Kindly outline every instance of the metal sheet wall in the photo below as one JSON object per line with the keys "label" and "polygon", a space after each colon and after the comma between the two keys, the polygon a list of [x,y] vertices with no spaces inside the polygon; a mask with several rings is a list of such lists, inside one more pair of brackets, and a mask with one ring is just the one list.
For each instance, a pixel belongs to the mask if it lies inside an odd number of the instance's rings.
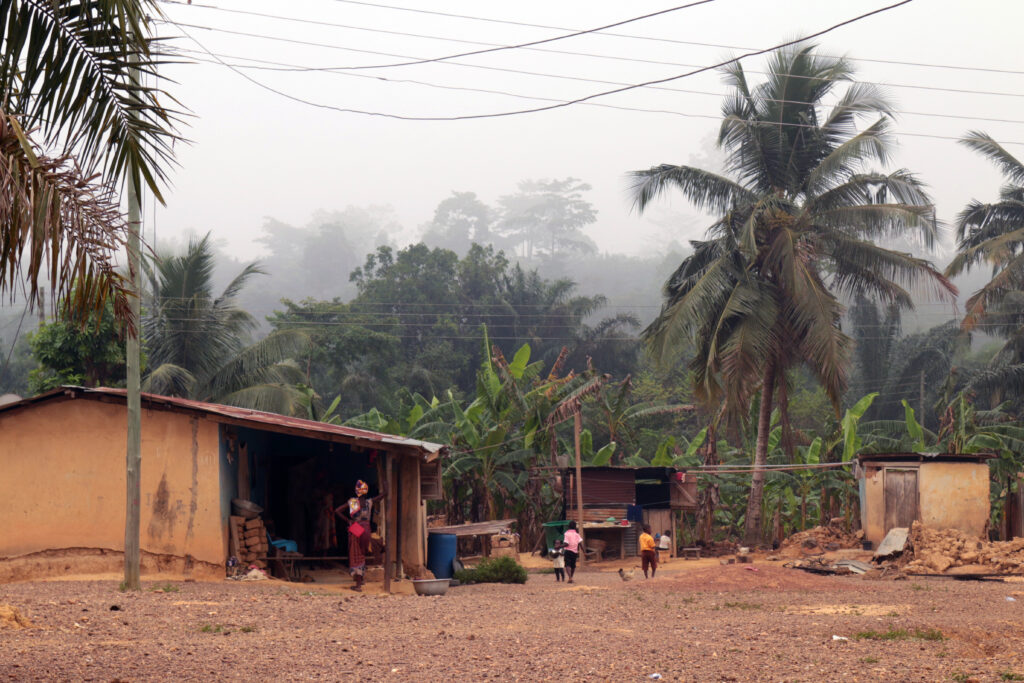
{"label": "metal sheet wall", "polygon": [[582,469],[582,489],[584,505],[630,505],[635,504],[635,476],[632,470],[614,470]]}

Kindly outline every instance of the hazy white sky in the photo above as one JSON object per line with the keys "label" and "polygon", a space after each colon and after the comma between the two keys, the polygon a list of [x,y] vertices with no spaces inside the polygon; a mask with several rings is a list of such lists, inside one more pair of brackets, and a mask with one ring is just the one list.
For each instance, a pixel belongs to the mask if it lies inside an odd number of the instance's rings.
{"label": "hazy white sky", "polygon": [[[260,255],[256,239],[265,216],[303,225],[316,209],[341,209],[348,205],[391,204],[410,238],[451,190],[474,191],[490,203],[526,178],[575,176],[589,182],[600,219],[590,232],[602,250],[635,253],[670,238],[684,240],[699,237],[698,223],[657,221],[630,213],[624,173],[659,163],[685,163],[704,154],[702,147],[715,132],[724,87],[717,72],[666,83],[671,90],[639,89],[594,101],[603,104],[676,113],[653,113],[580,105],[547,112],[483,120],[418,122],[344,113],[299,103],[263,88],[220,64],[197,63],[164,68],[174,95],[194,113],[165,208],[146,209],[146,237],[178,237],[188,231],[211,231],[241,258]],[[532,50],[512,50],[432,64],[344,72],[243,70],[252,79],[288,95],[330,106],[413,116],[446,116],[514,110],[551,103],[471,90],[504,91],[518,95],[565,100],[616,87],[595,81],[632,83],[668,77],[739,54],[743,50],[669,42],[682,41],[751,48],[765,48],[888,4],[882,0],[717,0],[711,3],[619,27],[611,32],[666,40],[589,35],[540,46],[545,50],[588,53],[617,59]],[[1018,44],[1024,4],[1007,0],[920,0],[820,37],[821,52],[874,61],[857,61],[859,79],[886,84],[899,112],[897,156],[891,165],[912,169],[932,186],[941,217],[949,221],[971,197],[994,198],[1000,177],[995,169],[951,140],[910,134],[956,137],[971,129],[985,130],[1004,143],[1024,143],[1024,64]],[[590,0],[506,3],[453,0],[291,0],[196,0],[191,6],[163,3],[167,17],[179,23],[323,44],[303,45],[183,26],[194,38],[232,64],[252,64],[241,57],[312,67],[347,67],[404,61],[389,54],[428,59],[484,47],[467,41],[506,45],[556,36],[564,31],[373,7],[369,3],[573,29],[589,28],[682,4],[682,0],[625,3]],[[309,24],[221,10],[241,10],[367,29]],[[902,65],[890,61],[1014,71],[1018,73]],[[664,211],[688,211],[685,201],[664,201]],[[764,57],[743,60],[749,71],[761,71]],[[197,51],[197,44],[183,37],[174,44]],[[449,40],[410,37],[378,31],[422,34]],[[179,29],[165,23],[162,35],[180,35]],[[1017,120],[1013,122],[959,119],[951,116]],[[1024,155],[1024,144],[1011,144],[1009,149]]]}

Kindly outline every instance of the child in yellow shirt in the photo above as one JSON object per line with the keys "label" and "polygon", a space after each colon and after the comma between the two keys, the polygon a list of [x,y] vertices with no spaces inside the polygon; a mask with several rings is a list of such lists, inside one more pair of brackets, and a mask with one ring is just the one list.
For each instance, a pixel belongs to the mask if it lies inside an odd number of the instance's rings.
{"label": "child in yellow shirt", "polygon": [[655,541],[651,533],[651,529],[649,525],[643,525],[643,532],[639,538],[639,542],[641,554],[641,565],[645,578],[648,578],[648,569],[650,568],[650,578],[654,577],[658,564],[658,560]]}

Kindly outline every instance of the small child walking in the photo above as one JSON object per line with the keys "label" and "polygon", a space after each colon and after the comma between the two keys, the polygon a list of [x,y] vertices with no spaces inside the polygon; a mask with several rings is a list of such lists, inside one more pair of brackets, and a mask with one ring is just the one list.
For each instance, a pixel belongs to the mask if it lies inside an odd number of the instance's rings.
{"label": "small child walking", "polygon": [[658,540],[658,549],[659,563],[663,563],[668,560],[671,552],[671,542],[672,538],[670,530],[666,530],[660,537]]}
{"label": "small child walking", "polygon": [[550,552],[553,561],[553,565],[556,582],[560,582],[565,580],[565,564],[564,549],[561,540],[555,540],[554,547]]}

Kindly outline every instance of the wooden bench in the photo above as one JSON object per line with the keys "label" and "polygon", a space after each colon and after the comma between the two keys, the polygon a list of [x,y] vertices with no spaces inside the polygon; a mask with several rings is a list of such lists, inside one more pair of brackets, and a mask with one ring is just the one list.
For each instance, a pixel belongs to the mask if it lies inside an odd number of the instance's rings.
{"label": "wooden bench", "polygon": [[692,559],[699,560],[701,548],[699,547],[686,547],[681,550],[681,555],[683,559],[687,560]]}

